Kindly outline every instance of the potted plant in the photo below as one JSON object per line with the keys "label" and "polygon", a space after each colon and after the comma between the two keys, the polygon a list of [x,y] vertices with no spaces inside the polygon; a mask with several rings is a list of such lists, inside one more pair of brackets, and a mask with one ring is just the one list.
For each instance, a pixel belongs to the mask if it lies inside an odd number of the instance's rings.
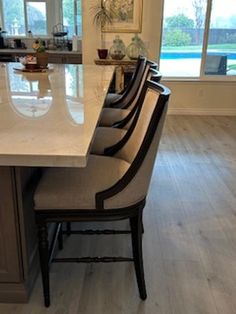
{"label": "potted plant", "polygon": [[36,52],[37,65],[40,67],[44,68],[47,67],[48,63],[48,54],[47,54],[44,41],[43,41],[40,39],[36,39],[33,44],[33,48]]}
{"label": "potted plant", "polygon": [[105,35],[102,30],[105,26],[107,24],[112,24],[112,19],[114,15],[114,13],[112,9],[108,9],[106,3],[107,5],[107,0],[99,0],[99,2],[91,8],[92,11],[94,15],[93,22],[96,26],[96,27],[100,28],[101,38],[101,48],[97,49],[98,53],[100,59],[106,59],[106,58],[108,54],[108,49],[105,48]]}

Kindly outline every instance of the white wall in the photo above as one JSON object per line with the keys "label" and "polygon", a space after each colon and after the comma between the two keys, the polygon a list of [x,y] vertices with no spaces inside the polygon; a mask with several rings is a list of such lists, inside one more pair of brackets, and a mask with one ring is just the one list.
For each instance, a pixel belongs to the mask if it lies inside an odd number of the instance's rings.
{"label": "white wall", "polygon": [[[172,94],[170,104],[170,113],[193,114],[218,114],[227,115],[232,114],[236,115],[236,84],[233,82],[187,81],[168,81],[163,79],[163,83],[167,85],[172,90]],[[157,60],[159,55],[159,48],[161,37],[162,12],[163,0],[143,0],[143,15],[142,32],[140,36],[147,45],[150,59]],[[97,0],[83,0],[83,59],[84,63],[94,63],[94,59],[97,58],[96,50],[100,45],[100,34],[93,24],[93,17],[90,8]],[[129,34],[121,33],[120,36],[124,41],[127,46],[129,44],[133,34]],[[115,36],[115,34],[106,34],[106,43],[108,49],[112,44],[112,40]]]}

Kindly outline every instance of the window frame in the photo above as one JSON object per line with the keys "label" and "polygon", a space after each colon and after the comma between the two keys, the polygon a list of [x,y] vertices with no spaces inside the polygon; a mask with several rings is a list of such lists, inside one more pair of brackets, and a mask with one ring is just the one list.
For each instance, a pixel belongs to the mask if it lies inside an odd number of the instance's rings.
{"label": "window frame", "polygon": [[[202,48],[201,53],[202,51],[201,63],[200,68],[200,72],[199,76],[163,76],[163,79],[167,81],[208,81],[206,82],[213,81],[221,82],[232,81],[236,81],[236,75],[209,75],[204,73],[206,62],[207,52],[208,42],[210,27],[212,8],[212,4],[214,0],[207,0],[206,12],[205,19],[204,30],[204,34]],[[164,21],[164,14],[165,0],[162,0],[162,12],[161,33],[159,47],[159,52],[158,50],[159,56],[159,65],[160,63],[161,56],[162,42],[163,29]]]}

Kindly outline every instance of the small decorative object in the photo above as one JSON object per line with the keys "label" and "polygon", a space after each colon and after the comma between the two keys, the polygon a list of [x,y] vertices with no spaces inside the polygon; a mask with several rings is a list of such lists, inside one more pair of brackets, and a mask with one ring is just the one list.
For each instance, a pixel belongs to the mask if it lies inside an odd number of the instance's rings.
{"label": "small decorative object", "polygon": [[75,34],[72,38],[72,51],[78,51],[78,36],[76,35]]}
{"label": "small decorative object", "polygon": [[126,48],[121,38],[117,35],[113,41],[113,44],[111,48],[110,49],[109,53],[112,59],[117,60],[121,60],[125,57],[126,53]]}
{"label": "small decorative object", "polygon": [[45,52],[45,45],[43,41],[39,38],[40,39],[36,39],[33,44],[32,46],[35,51],[39,53],[41,52]]}
{"label": "small decorative object", "polygon": [[35,56],[29,55],[24,56],[26,57],[20,57],[19,60],[22,65],[24,65],[25,69],[28,70],[34,70],[38,68],[37,60]]}
{"label": "small decorative object", "polygon": [[31,30],[28,31],[28,36],[29,38],[33,38],[33,35]]}
{"label": "small decorative object", "polygon": [[132,59],[136,59],[140,56],[139,55],[145,56],[147,55],[147,51],[145,47],[145,45],[141,38],[136,34],[135,35],[132,39],[132,40],[131,44],[127,47],[126,52],[129,58]]}
{"label": "small decorative object", "polygon": [[36,52],[36,57],[38,66],[43,68],[47,67],[48,63],[48,55],[46,51],[44,50],[46,50],[44,41],[43,41],[40,39],[36,39],[34,43],[33,44],[33,48]]}
{"label": "small decorative object", "polygon": [[65,50],[66,48],[68,37],[67,39],[68,32],[68,28],[61,23],[57,23],[59,24],[54,25],[52,31],[53,38],[53,42],[54,46],[58,49]]}

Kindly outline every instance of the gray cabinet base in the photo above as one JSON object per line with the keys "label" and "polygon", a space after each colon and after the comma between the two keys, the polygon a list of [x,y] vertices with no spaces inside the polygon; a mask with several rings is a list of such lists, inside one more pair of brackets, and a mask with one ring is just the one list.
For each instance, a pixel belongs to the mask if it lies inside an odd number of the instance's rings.
{"label": "gray cabinet base", "polygon": [[0,167],[0,302],[22,303],[27,301],[38,273],[39,273],[39,263],[37,245],[37,234],[34,220],[33,205],[33,195],[35,187],[40,176],[40,170],[36,168],[24,167]]}

